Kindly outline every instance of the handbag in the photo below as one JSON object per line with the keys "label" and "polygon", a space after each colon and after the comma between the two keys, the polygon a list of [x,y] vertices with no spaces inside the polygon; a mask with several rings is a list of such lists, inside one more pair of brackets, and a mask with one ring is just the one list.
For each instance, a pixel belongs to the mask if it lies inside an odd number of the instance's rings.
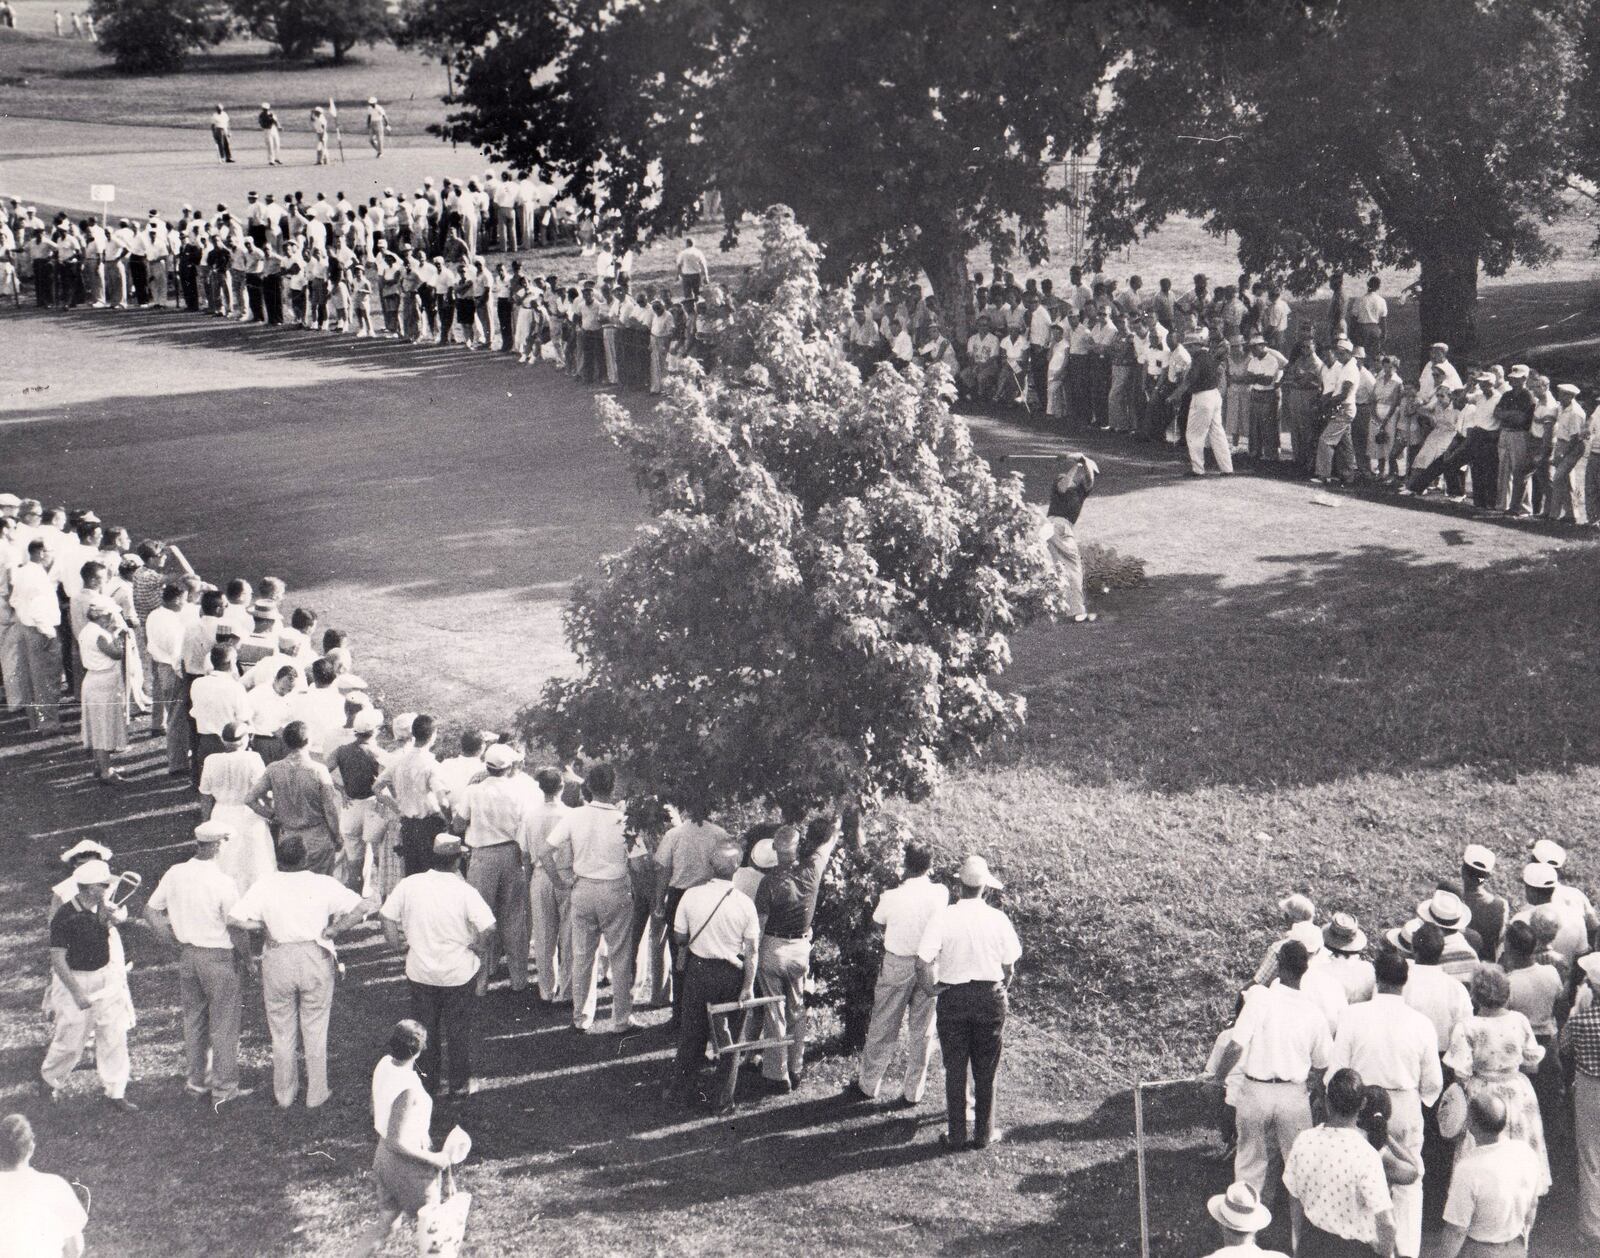
{"label": "handbag", "polygon": [[457,1191],[452,1168],[443,1172],[443,1195],[439,1203],[425,1207],[417,1214],[417,1252],[420,1258],[458,1258],[463,1244],[467,1220],[472,1201],[471,1192]]}

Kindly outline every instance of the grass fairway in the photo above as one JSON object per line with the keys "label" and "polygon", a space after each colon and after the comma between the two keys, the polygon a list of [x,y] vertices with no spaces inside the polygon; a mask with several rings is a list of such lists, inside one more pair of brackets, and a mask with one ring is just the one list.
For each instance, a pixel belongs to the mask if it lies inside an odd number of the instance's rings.
{"label": "grass fairway", "polygon": [[[1599,592],[1594,543],[1429,507],[1341,496],[1330,508],[1303,485],[1263,477],[1191,483],[1169,459],[1094,440],[1105,473],[1082,533],[1149,561],[1149,584],[1106,601],[1092,630],[1045,626],[1020,636],[1013,681],[1031,700],[1027,732],[910,816],[948,852],[984,848],[997,862],[1027,947],[1002,1080],[1004,1143],[984,1155],[938,1156],[940,1073],[918,1112],[848,1109],[833,1098],[849,1063],[825,1058],[798,1093],[717,1124],[660,1103],[654,1090],[670,1046],[659,1030],[618,1047],[579,1037],[495,987],[482,1009],[484,1091],[461,1116],[477,1140],[469,1172],[477,1252],[727,1253],[759,1234],[772,1253],[1055,1253],[1080,1258],[1138,1251],[1130,1083],[1193,1073],[1264,940],[1270,902],[1293,885],[1378,927],[1400,921],[1471,840],[1488,842],[1514,868],[1521,845],[1547,834],[1575,845],[1574,873],[1591,875],[1600,783],[1590,625]],[[0,314],[19,369],[0,401],[7,487],[95,506],[105,518],[176,535],[206,572],[286,575],[293,595],[354,632],[358,663],[393,710],[425,706],[453,719],[495,724],[565,660],[556,625],[566,581],[624,540],[639,511],[624,469],[595,431],[589,397],[562,377],[481,356],[227,327],[203,318]],[[398,963],[371,933],[349,946],[334,1019],[333,1079],[342,1105],[317,1118],[278,1115],[260,1092],[224,1122],[182,1105],[175,973],[142,932],[132,930],[137,1116],[111,1121],[81,1074],[66,1105],[46,1110],[30,1088],[42,1050],[43,907],[60,848],[92,833],[152,880],[181,850],[194,805],[141,742],[134,785],[108,797],[71,740],[40,746],[0,723],[1,1103],[36,1118],[46,1168],[70,1171],[95,1190],[94,1245],[116,1255],[342,1253],[371,1209],[364,1080],[385,1028],[405,1008]],[[1227,1177],[1201,1157],[1212,1138],[1192,1089],[1153,1097],[1150,1164],[1159,1255],[1204,1252],[1203,1198]],[[974,424],[988,456],[1049,453],[1060,443],[1043,431],[985,419]],[[1577,1258],[1563,1166],[1537,1252]],[[255,991],[247,997],[246,1069],[264,1084],[266,1030]],[[1017,462],[1042,498],[1049,465]]]}

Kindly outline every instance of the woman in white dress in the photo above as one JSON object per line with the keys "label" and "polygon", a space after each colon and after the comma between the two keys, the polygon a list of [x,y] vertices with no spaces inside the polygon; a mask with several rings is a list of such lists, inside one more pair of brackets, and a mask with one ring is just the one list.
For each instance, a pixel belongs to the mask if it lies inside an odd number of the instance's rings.
{"label": "woman in white dress", "polygon": [[220,846],[216,859],[217,867],[232,878],[242,896],[255,881],[277,869],[274,843],[268,822],[244,802],[266,769],[262,757],[249,747],[249,727],[230,722],[221,733],[224,750],[205,759],[198,791],[211,801],[208,819],[228,824],[234,833],[232,840]]}
{"label": "woman in white dress", "polygon": [[128,711],[129,699],[125,658],[130,637],[112,600],[99,596],[88,604],[85,623],[77,638],[83,672],[80,696],[81,739],[94,757],[97,778],[106,784],[124,780],[112,766],[112,754],[128,747]]}
{"label": "woman in white dress", "polygon": [[441,1150],[432,1150],[430,1132],[433,1102],[416,1070],[416,1063],[428,1040],[422,1024],[409,1019],[397,1023],[390,1035],[387,1052],[374,1069],[371,1087],[373,1124],[379,1139],[373,1165],[380,1217],[351,1252],[351,1258],[365,1258],[381,1249],[402,1217],[415,1217],[422,1208],[440,1202],[442,1174],[464,1156],[465,1134],[453,1129]]}

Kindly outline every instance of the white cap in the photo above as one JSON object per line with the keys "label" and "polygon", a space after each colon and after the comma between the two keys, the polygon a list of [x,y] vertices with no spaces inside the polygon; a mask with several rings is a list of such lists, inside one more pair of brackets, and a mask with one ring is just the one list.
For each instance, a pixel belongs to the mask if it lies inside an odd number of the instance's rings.
{"label": "white cap", "polygon": [[384,718],[382,711],[368,706],[356,714],[352,722],[351,729],[358,734],[374,734],[383,728]]}
{"label": "white cap", "polygon": [[1548,865],[1558,870],[1565,866],[1567,853],[1564,847],[1554,841],[1546,839],[1542,839],[1535,842],[1532,848],[1532,856],[1534,861]]}
{"label": "white cap", "polygon": [[508,768],[516,763],[516,752],[509,746],[502,743],[497,743],[488,748],[484,755],[484,763],[488,768],[499,770]]}
{"label": "white cap", "polygon": [[972,888],[983,888],[1002,889],[1004,884],[992,876],[987,862],[981,855],[973,854],[967,857],[960,868],[958,876],[963,885]]}
{"label": "white cap", "polygon": [[1300,921],[1289,928],[1288,935],[1290,940],[1301,944],[1309,955],[1314,955],[1324,948],[1323,930],[1310,921]]}
{"label": "white cap", "polygon": [[1536,861],[1525,865],[1523,872],[1523,882],[1526,887],[1533,889],[1553,890],[1559,884],[1556,870],[1550,865]]}
{"label": "white cap", "polygon": [[195,827],[194,832],[195,841],[201,843],[222,842],[234,837],[233,827],[223,821],[209,820]]}
{"label": "white cap", "polygon": [[1463,865],[1485,875],[1492,874],[1496,864],[1496,857],[1492,851],[1480,844],[1470,844],[1464,849],[1461,859]]}
{"label": "white cap", "polygon": [[61,854],[60,860],[69,863],[81,856],[90,855],[103,861],[109,861],[112,855],[110,848],[93,840],[84,838]]}
{"label": "white cap", "polygon": [[756,843],[751,852],[751,862],[754,867],[764,870],[769,870],[776,867],[777,859],[775,845],[771,839],[763,839]]}
{"label": "white cap", "polygon": [[80,887],[110,883],[113,877],[108,864],[102,860],[91,860],[78,867],[73,874],[73,881]]}
{"label": "white cap", "polygon": [[397,715],[393,720],[391,727],[394,736],[408,738],[412,737],[412,726],[419,714],[415,712],[404,712]]}

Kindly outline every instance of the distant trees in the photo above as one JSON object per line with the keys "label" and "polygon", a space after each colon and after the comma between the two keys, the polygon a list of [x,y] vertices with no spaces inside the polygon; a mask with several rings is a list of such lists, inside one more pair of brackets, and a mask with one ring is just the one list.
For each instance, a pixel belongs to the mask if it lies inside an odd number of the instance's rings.
{"label": "distant trees", "polygon": [[228,36],[230,21],[227,11],[211,0],[93,0],[91,7],[101,47],[111,55],[118,70],[128,73],[170,73],[180,68],[189,50],[216,44]]}
{"label": "distant trees", "polygon": [[729,238],[738,230],[739,215],[778,201],[790,205],[823,250],[822,278],[834,283],[865,263],[896,272],[925,271],[959,341],[966,338],[970,250],[987,245],[995,257],[1040,260],[1047,254],[1046,219],[1067,194],[1049,175],[1048,161],[1088,142],[1095,118],[1096,88],[1108,62],[1098,25],[1109,6],[1098,0],[1052,5],[1023,0],[918,0],[829,0],[800,4],[697,0],[625,5],[575,0],[416,0],[401,38],[451,51],[462,90],[448,132],[519,168],[536,168],[561,181],[578,201],[614,215],[628,243],[675,232],[695,221],[702,192],[719,189]]}
{"label": "distant trees", "polygon": [[234,10],[250,32],[277,45],[283,56],[295,59],[309,58],[323,44],[331,46],[333,63],[342,64],[347,53],[358,43],[374,44],[392,38],[394,24],[386,0],[232,0]]}
{"label": "distant trees", "polygon": [[1212,232],[1236,234],[1244,269],[1282,275],[1296,292],[1381,267],[1419,267],[1422,341],[1445,340],[1469,355],[1477,338],[1474,314],[1479,274],[1502,275],[1511,264],[1538,265],[1554,253],[1542,228],[1559,212],[1572,173],[1600,174],[1593,145],[1596,8],[1586,0],[1350,0],[1337,4],[1307,4],[1300,0],[1161,0],[1149,22],[1128,24],[1117,36],[1125,44],[1098,127],[1100,154],[1090,217],[1091,235],[1102,250],[1124,246],[1176,215],[1200,216]]}

